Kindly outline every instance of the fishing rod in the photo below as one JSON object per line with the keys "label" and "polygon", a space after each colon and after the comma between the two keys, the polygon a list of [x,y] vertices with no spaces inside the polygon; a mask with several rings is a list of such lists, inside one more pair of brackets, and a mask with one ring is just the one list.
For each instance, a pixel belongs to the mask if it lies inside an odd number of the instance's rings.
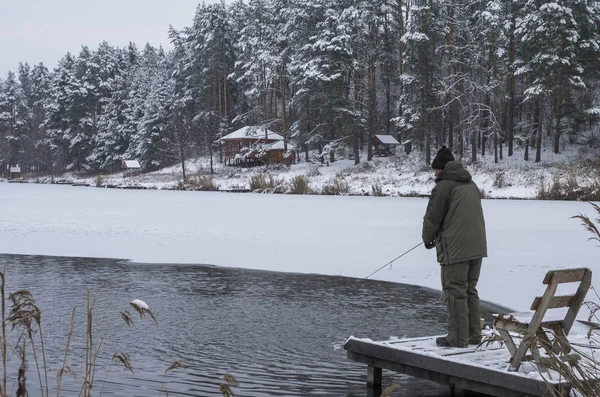
{"label": "fishing rod", "polygon": [[378,269],[367,276],[364,278],[367,279],[374,274],[378,272],[387,266],[392,264],[394,262],[423,244],[424,243],[420,242],[412,248],[395,258]]}

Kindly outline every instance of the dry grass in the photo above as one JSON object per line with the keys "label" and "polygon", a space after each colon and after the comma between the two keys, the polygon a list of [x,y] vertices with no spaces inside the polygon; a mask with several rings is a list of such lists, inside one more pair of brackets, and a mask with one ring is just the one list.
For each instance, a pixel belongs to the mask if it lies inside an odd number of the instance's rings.
{"label": "dry grass", "polygon": [[382,197],[386,195],[383,192],[381,185],[380,185],[376,183],[372,185],[372,195],[378,197]]}
{"label": "dry grass", "polygon": [[339,177],[337,177],[330,182],[323,185],[322,192],[323,195],[346,195],[349,191],[349,186],[347,182],[343,179]]}
{"label": "dry grass", "polygon": [[600,201],[600,180],[597,179],[587,186],[580,185],[575,174],[571,172],[566,178],[562,179],[557,176],[554,176],[551,183],[547,183],[543,177],[540,182],[540,187],[537,198],[541,200],[569,200],[573,201],[577,200],[582,201]]}
{"label": "dry grass", "polygon": [[95,179],[95,185],[96,187],[100,187],[104,186],[105,182],[106,182],[104,177],[101,175],[97,175]]}
{"label": "dry grass", "polygon": [[399,389],[399,386],[396,384],[392,384],[384,389],[380,397],[391,397],[393,392],[398,389]]}
{"label": "dry grass", "polygon": [[587,215],[581,214],[572,217],[580,220],[585,229],[593,235],[588,240],[594,240],[600,243],[600,231],[595,223],[600,224],[600,206],[594,203],[590,203],[593,207],[597,215],[595,222],[590,219]]}
{"label": "dry grass", "polygon": [[[564,397],[564,391],[556,386],[555,381],[568,382],[576,395],[586,397],[600,397],[600,385],[598,381],[600,373],[600,363],[593,353],[600,348],[600,341],[598,340],[597,327],[591,326],[587,336],[587,344],[581,345],[572,344],[566,339],[558,336],[549,330],[545,332],[545,339],[535,334],[529,342],[541,352],[547,353],[542,358],[543,365],[536,366],[538,372],[547,384],[549,393],[556,397]],[[503,345],[504,341],[500,334],[495,333],[483,339],[481,345],[488,345],[498,342]],[[593,308],[589,321],[594,317],[594,322],[599,321],[595,314],[600,308],[595,302],[586,302],[587,306]],[[518,321],[509,315],[505,315],[505,319],[518,325]],[[525,325],[522,325],[523,333],[526,329]]]}
{"label": "dry grass", "polygon": [[187,182],[179,181],[177,185],[175,186],[174,190],[193,191],[219,191],[220,186],[216,184],[211,176],[203,176],[199,175],[190,177]]}
{"label": "dry grass", "polygon": [[309,186],[309,177],[304,175],[297,175],[292,179],[291,183],[291,187],[290,194],[310,194],[311,190]]}
{"label": "dry grass", "polygon": [[239,385],[237,381],[233,375],[229,374],[225,374],[222,381],[220,385],[219,392],[225,397],[235,397],[235,395],[231,388],[234,387],[239,387]]}
{"label": "dry grass", "polygon": [[[6,364],[7,360],[7,352],[12,350],[18,355],[20,362],[17,374],[15,396],[29,396],[27,372],[30,351],[36,368],[41,397],[49,397],[50,393],[48,379],[48,373],[52,371],[48,366],[46,360],[42,322],[42,313],[29,290],[20,290],[9,295],[10,311],[6,317],[6,303],[4,294],[6,283],[6,269],[0,273],[0,290],[2,294],[2,345],[3,353],[2,384],[0,390],[0,397],[8,397],[7,387],[8,369]],[[75,309],[72,310],[68,335],[61,368],[56,373],[57,384],[56,389],[53,393],[60,397],[64,375],[72,375],[79,379],[80,386],[79,396],[92,397],[92,390],[98,390],[95,384],[96,371],[99,367],[97,361],[109,330],[114,320],[109,322],[103,333],[97,333],[99,326],[97,318],[97,301],[88,291],[87,296],[86,319],[86,335],[85,362],[83,366],[83,373],[76,373],[67,363],[71,351],[70,347],[75,323]],[[101,397],[113,363],[119,363],[127,370],[134,373],[133,365],[127,352],[121,351],[113,355],[108,366],[99,394]],[[135,300],[129,304],[138,312],[142,321],[147,315],[157,324],[157,320],[144,301]],[[13,330],[20,331],[17,344],[13,347],[9,346],[6,330],[7,323],[11,326]],[[119,313],[124,322],[130,327],[134,324],[133,316],[125,310]],[[181,362],[175,361],[166,369],[165,373],[182,367]],[[160,392],[166,391],[163,377]],[[38,345],[41,350],[42,362],[39,359]]]}
{"label": "dry grass", "polygon": [[274,178],[271,174],[267,176],[264,174],[258,174],[252,176],[250,182],[250,188],[253,192],[262,193],[282,193],[285,191],[284,184],[283,180]]}
{"label": "dry grass", "polygon": [[[554,371],[560,375],[561,380],[568,382],[572,389],[578,395],[586,397],[596,397],[600,396],[600,382],[598,381],[600,374],[600,363],[594,353],[600,348],[598,337],[596,333],[597,329],[593,326],[587,334],[588,344],[581,346],[570,344],[568,340],[556,336],[556,344],[561,347],[561,352],[553,351],[552,346],[546,341],[536,341],[540,346],[545,349],[549,356],[545,361],[545,365],[547,369]],[[554,396],[558,397],[564,394],[553,386],[548,388]],[[563,359],[567,353],[581,357],[578,359]],[[548,377],[546,372],[540,372],[543,378],[550,384]]]}

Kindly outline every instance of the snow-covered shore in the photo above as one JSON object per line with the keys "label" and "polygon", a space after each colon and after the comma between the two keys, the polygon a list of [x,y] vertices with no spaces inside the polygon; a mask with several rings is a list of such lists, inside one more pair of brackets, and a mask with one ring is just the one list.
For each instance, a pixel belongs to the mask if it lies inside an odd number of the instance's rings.
{"label": "snow-covered shore", "polygon": [[[193,263],[289,272],[312,273],[362,278],[420,242],[422,218],[428,200],[422,198],[311,196],[190,192],[151,190],[139,191],[51,185],[0,183],[4,205],[0,221],[0,253],[119,258],[141,262],[164,263]],[[569,267],[587,267],[599,271],[597,260],[599,250],[577,220],[568,218],[579,213],[594,215],[588,203],[524,200],[484,200],[488,235],[489,257],[485,260],[480,282],[480,298],[518,310],[527,310],[534,296],[543,292],[542,278],[548,270]],[[374,279],[418,285],[439,289],[439,268],[433,252],[420,247],[376,274]],[[587,298],[597,300],[593,289]],[[593,284],[600,287],[595,277]]]}
{"label": "snow-covered shore", "polygon": [[[208,157],[191,160],[186,163],[186,174],[188,179],[209,178],[220,190],[248,189],[252,178],[261,175],[267,179],[271,178],[286,191],[296,176],[305,176],[312,193],[321,194],[324,187],[338,182],[346,188],[345,195],[374,195],[374,187],[380,190],[383,196],[417,196],[428,195],[433,185],[433,175],[421,154],[414,152],[410,156],[400,152],[394,157],[377,158],[365,163],[363,154],[360,165],[355,165],[353,160],[343,159],[325,165],[314,161],[307,163],[301,155],[301,162],[290,166],[255,167],[247,168],[226,166],[215,161],[211,175]],[[476,164],[469,164],[468,158],[462,159],[487,198],[534,199],[538,196],[543,179],[548,188],[556,177],[564,183],[570,178],[582,186],[590,186],[598,183],[599,151],[583,147],[556,155],[545,151],[541,163],[523,160],[523,153],[517,150],[513,156],[494,163],[493,155],[479,156]],[[174,189],[182,179],[181,165],[177,164],[157,171],[124,177],[123,172],[107,173],[99,176],[85,176],[69,173],[54,178],[70,183],[125,187],[139,187],[157,189]],[[51,182],[49,177],[33,179],[40,182]]]}

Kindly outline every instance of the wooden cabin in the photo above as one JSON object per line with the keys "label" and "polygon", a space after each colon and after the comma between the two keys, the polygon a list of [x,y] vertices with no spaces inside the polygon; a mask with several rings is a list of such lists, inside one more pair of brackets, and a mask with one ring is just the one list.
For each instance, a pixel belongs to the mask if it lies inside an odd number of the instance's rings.
{"label": "wooden cabin", "polygon": [[401,144],[391,135],[375,135],[372,139],[373,150],[373,154],[377,156],[383,157],[391,155],[395,155],[396,147]]}
{"label": "wooden cabin", "polygon": [[268,151],[270,145],[284,140],[283,136],[267,129],[262,127],[248,126],[239,129],[219,139],[222,146],[224,161],[230,165],[249,162],[264,161],[268,161]]}

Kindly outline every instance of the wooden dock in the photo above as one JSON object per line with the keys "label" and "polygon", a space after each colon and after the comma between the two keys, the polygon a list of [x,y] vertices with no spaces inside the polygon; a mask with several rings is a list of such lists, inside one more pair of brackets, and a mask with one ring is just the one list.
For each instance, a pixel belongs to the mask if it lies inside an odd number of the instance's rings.
{"label": "wooden dock", "polygon": [[452,390],[466,390],[493,396],[549,396],[549,383],[566,394],[570,389],[568,383],[556,381],[546,381],[539,374],[534,366],[528,363],[518,372],[511,372],[507,370],[510,354],[506,347],[496,341],[488,346],[472,346],[465,348],[438,347],[435,343],[435,336],[429,337],[411,338],[388,341],[375,341],[350,337],[344,345],[348,359],[367,365],[367,395],[377,397],[381,394],[383,369],[425,379],[450,386]]}

